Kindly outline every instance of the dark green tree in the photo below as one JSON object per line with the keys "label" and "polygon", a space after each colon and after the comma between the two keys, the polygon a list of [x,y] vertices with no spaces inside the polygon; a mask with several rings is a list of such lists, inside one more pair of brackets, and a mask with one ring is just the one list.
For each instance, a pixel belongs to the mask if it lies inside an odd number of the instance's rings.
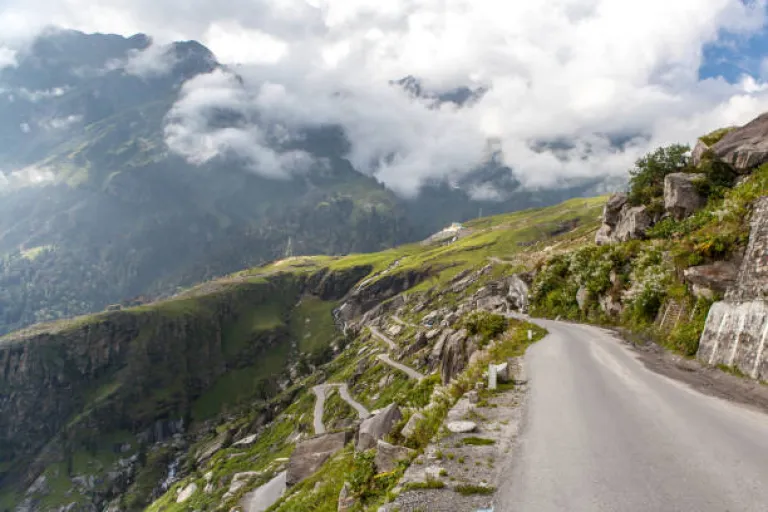
{"label": "dark green tree", "polygon": [[634,169],[630,170],[629,197],[629,202],[635,206],[651,204],[654,200],[663,196],[664,180],[665,176],[672,173],[683,171],[689,164],[689,155],[690,147],[686,145],[675,144],[659,148],[636,161]]}

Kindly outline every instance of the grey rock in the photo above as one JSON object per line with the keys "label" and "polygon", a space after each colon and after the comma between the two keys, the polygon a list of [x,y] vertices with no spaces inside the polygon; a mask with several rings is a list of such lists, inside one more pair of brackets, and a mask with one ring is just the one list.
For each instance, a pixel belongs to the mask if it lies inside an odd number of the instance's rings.
{"label": "grey rock", "polygon": [[707,265],[691,267],[684,271],[684,278],[687,283],[691,284],[694,289],[694,293],[704,297],[711,298],[717,293],[723,294],[731,287],[735,284],[738,273],[738,269],[735,264],[731,262],[722,261]]}
{"label": "grey rock", "polygon": [[471,404],[477,404],[479,401],[479,394],[477,390],[472,390],[467,393],[467,398]]}
{"label": "grey rock", "polygon": [[177,496],[176,503],[183,503],[192,497],[196,493],[197,489],[197,484],[193,482],[185,487],[181,491]]}
{"label": "grey rock", "polygon": [[319,467],[333,455],[342,449],[353,437],[352,432],[339,432],[337,433],[321,435],[301,442],[297,444],[289,460],[287,469],[286,482],[288,486],[293,485],[312,475]]}
{"label": "grey rock", "polygon": [[214,455],[218,451],[228,446],[231,441],[231,434],[228,432],[224,432],[198,450],[196,458],[198,465],[202,465]]}
{"label": "grey rock", "polygon": [[246,447],[251,445],[257,440],[258,436],[257,434],[253,434],[235,442],[231,445],[234,447]]}
{"label": "grey rock", "polygon": [[700,194],[696,187],[696,183],[702,179],[702,175],[687,173],[673,173],[666,176],[664,182],[664,193],[665,209],[675,218],[679,220],[689,216],[706,204],[706,198]]}
{"label": "grey rock", "polygon": [[337,510],[339,512],[350,512],[356,507],[357,501],[352,493],[351,485],[349,482],[345,482],[339,494]]}
{"label": "grey rock", "polygon": [[396,423],[402,419],[402,414],[397,404],[393,403],[388,406],[373,416],[363,421],[359,429],[358,437],[356,447],[357,451],[364,451],[375,447],[378,440],[391,433]]}
{"label": "grey rock", "polygon": [[623,310],[623,306],[620,300],[615,298],[610,294],[600,298],[599,303],[601,308],[607,315],[612,316],[619,316]]}
{"label": "grey rock", "polygon": [[691,154],[691,161],[694,166],[699,166],[702,160],[703,155],[710,149],[703,141],[698,140]]}
{"label": "grey rock", "polygon": [[393,445],[382,440],[377,440],[377,452],[374,461],[375,467],[379,473],[389,472],[395,470],[399,461],[408,459],[414,451],[405,447]]}
{"label": "grey rock", "polygon": [[456,434],[469,433],[473,432],[477,429],[477,425],[475,422],[467,421],[453,421],[455,422],[450,422],[445,426],[449,431]]}
{"label": "grey rock", "polygon": [[768,161],[768,114],[763,114],[744,126],[732,130],[711,148],[716,157],[729,164],[736,170],[743,173],[747,172]]}
{"label": "grey rock", "polygon": [[446,340],[442,351],[440,363],[442,381],[443,385],[448,383],[465,368],[469,358],[466,348],[467,333],[465,329],[460,330],[452,333]]}
{"label": "grey rock", "polygon": [[[248,482],[254,478],[261,476],[261,472],[249,471],[234,474],[231,481],[229,488],[222,498],[225,501],[233,497],[241,489],[248,484]],[[204,488],[204,492],[208,492]]]}
{"label": "grey rock", "polygon": [[700,340],[697,356],[704,363],[712,365],[723,364],[737,368],[745,374],[755,379],[768,379],[768,257],[768,197],[764,197],[755,202],[749,241],[735,284],[726,292],[725,300],[712,305]]}
{"label": "grey rock", "polygon": [[586,309],[587,301],[589,297],[589,292],[586,286],[582,285],[577,292],[576,297],[577,302],[579,309],[583,311]]}
{"label": "grey rock", "polygon": [[420,412],[416,412],[411,416],[409,420],[403,428],[400,434],[407,439],[412,439],[416,432],[417,427],[420,423],[426,419],[424,415]]}
{"label": "grey rock", "polygon": [[527,312],[529,304],[529,295],[530,291],[528,283],[523,278],[521,275],[517,274],[509,278],[508,283],[507,300],[510,308],[524,313]]}
{"label": "grey rock", "polygon": [[614,241],[612,237],[613,227],[604,223],[598,230],[595,237],[595,241],[596,245],[608,245],[613,243]]}
{"label": "grey rock", "polygon": [[616,193],[611,196],[604,207],[603,214],[603,223],[611,227],[615,226],[619,221],[621,213],[628,200],[627,194],[621,193]]}
{"label": "grey rock", "polygon": [[635,239],[640,239],[644,238],[647,231],[652,226],[652,220],[645,206],[638,206],[624,209],[613,233],[612,238],[619,242],[624,242]]}
{"label": "grey rock", "polygon": [[50,491],[47,478],[45,474],[41,474],[26,491],[26,495],[34,495],[32,494],[44,495],[48,494]]}

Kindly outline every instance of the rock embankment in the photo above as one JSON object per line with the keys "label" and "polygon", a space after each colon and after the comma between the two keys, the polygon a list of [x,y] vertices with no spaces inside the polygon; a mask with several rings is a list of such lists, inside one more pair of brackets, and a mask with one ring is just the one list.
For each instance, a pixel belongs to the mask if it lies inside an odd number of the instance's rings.
{"label": "rock embankment", "polygon": [[751,223],[752,228],[748,247],[740,268],[736,282],[728,291],[724,300],[714,304],[710,310],[705,329],[700,341],[697,357],[708,364],[722,364],[735,368],[755,379],[768,379],[768,351],[766,347],[768,340],[768,196],[758,201],[755,207]]}

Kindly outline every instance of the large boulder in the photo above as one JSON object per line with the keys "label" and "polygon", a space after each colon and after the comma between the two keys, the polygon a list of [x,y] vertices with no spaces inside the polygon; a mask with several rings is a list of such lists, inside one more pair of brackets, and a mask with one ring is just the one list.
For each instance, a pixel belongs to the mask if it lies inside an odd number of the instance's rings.
{"label": "large boulder", "polygon": [[698,190],[696,184],[702,179],[702,175],[687,173],[673,173],[666,176],[664,182],[664,195],[665,209],[675,218],[679,220],[691,215],[706,204],[706,199]]}
{"label": "large boulder", "polygon": [[603,214],[603,224],[596,234],[595,241],[596,245],[604,245],[636,239],[644,239],[647,229],[654,223],[645,206],[631,207],[628,202],[626,194],[615,194],[607,201]]}
{"label": "large boulder", "polygon": [[411,417],[402,430],[401,433],[402,436],[407,439],[412,439],[415,435],[417,431],[418,425],[427,418],[420,412],[415,412]]}
{"label": "large boulder", "polygon": [[701,162],[705,153],[711,148],[701,140],[698,140],[691,154],[691,161],[694,166],[698,166]]}
{"label": "large boulder", "polygon": [[402,414],[397,404],[392,403],[375,415],[367,419],[360,425],[356,448],[359,451],[367,450],[375,447],[378,441],[393,431],[394,427],[402,418]]}
{"label": "large boulder", "polygon": [[353,437],[353,432],[339,432],[337,433],[321,435],[301,442],[297,444],[289,460],[286,477],[286,484],[290,486],[299,482],[315,473],[320,466],[332,456],[343,448]]}
{"label": "large boulder", "polygon": [[390,444],[382,440],[377,440],[377,452],[374,461],[376,469],[379,473],[389,472],[395,470],[399,461],[408,459],[413,451],[405,447]]}
{"label": "large boulder", "polygon": [[649,215],[645,206],[624,208],[612,236],[615,241],[624,242],[635,239],[643,239],[647,231],[653,224],[651,216]]}
{"label": "large boulder", "polygon": [[467,366],[468,358],[466,343],[467,339],[467,332],[464,328],[460,330],[452,333],[446,340],[441,355],[440,364],[442,381],[443,385],[447,384]]}
{"label": "large boulder", "polygon": [[582,285],[578,290],[576,294],[576,299],[579,309],[583,312],[586,308],[588,299],[590,295],[589,291],[585,285]]}
{"label": "large boulder", "polygon": [[345,482],[340,492],[338,499],[337,508],[337,512],[350,512],[356,508],[358,499],[356,499],[352,490],[351,484],[349,482]]}
{"label": "large boulder", "polygon": [[627,195],[623,193],[616,193],[609,198],[603,210],[603,223],[613,227],[618,223],[622,211],[627,203],[628,199]]}
{"label": "large boulder", "polygon": [[595,242],[598,245],[608,245],[613,243],[614,241],[612,237],[613,227],[607,224],[603,224],[596,233]]}
{"label": "large boulder", "polygon": [[176,500],[177,503],[183,503],[191,498],[196,492],[198,488],[196,483],[193,482],[182,489],[179,493]]}
{"label": "large boulder", "polygon": [[736,171],[745,173],[768,161],[768,112],[761,115],[746,125],[731,131],[711,148],[715,156],[732,166]]}
{"label": "large boulder", "polygon": [[512,275],[508,281],[508,289],[506,298],[510,308],[524,313],[527,312],[529,303],[529,285],[520,275]]}
{"label": "large boulder", "polygon": [[684,272],[685,281],[691,285],[696,296],[711,299],[714,297],[715,293],[723,294],[735,284],[738,274],[738,268],[733,262],[720,261],[712,264],[705,265],[688,268]]}

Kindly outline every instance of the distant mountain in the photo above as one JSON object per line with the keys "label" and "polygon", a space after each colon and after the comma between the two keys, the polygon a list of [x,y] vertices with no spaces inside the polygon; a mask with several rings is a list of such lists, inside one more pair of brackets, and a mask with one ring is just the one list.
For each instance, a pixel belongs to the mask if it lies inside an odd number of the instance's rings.
{"label": "distant mountain", "polygon": [[[301,150],[323,164],[285,180],[269,179],[256,174],[235,156],[221,156],[197,167],[171,151],[165,143],[164,128],[186,80],[217,70],[232,74],[202,45],[194,41],[158,46],[142,33],[131,37],[49,29],[17,56],[17,65],[0,70],[0,334],[33,323],[100,310],[112,304],[174,294],[177,288],[291,254],[332,254],[373,251],[425,237],[453,221],[463,221],[478,216],[549,204],[584,193],[584,185],[557,191],[523,192],[511,171],[491,159],[459,183],[444,181],[426,184],[417,200],[402,200],[370,176],[357,172],[345,157],[349,145],[342,130],[332,126],[309,129],[296,140],[274,143],[282,150]],[[408,92],[462,105],[479,97],[485,91],[465,89],[436,93],[424,91],[415,77],[399,82]],[[218,112],[212,121],[223,126],[238,126],[242,113],[231,110]]]}

